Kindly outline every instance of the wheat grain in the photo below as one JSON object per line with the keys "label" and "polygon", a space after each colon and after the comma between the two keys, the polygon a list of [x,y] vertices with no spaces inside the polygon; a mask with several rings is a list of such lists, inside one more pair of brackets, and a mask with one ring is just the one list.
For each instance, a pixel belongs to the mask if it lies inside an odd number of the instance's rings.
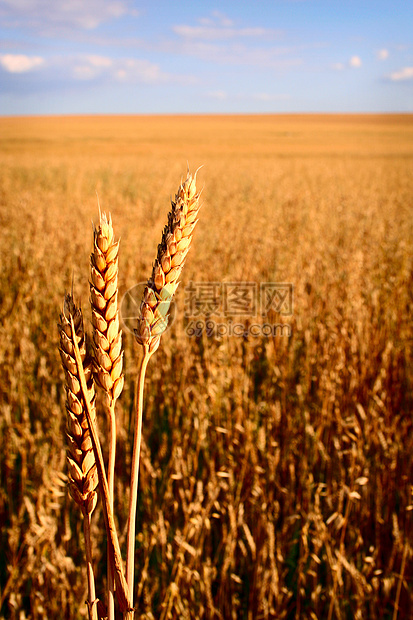
{"label": "wheat grain", "polygon": [[[96,421],[95,396],[92,368],[92,361],[87,351],[81,309],[76,307],[71,295],[66,295],[58,326],[60,335],[60,354],[66,377],[66,384],[67,436],[69,444],[67,458],[69,474],[69,490],[74,500],[81,508],[84,518],[84,529],[89,600],[87,601],[89,620],[98,620],[94,577],[92,565],[92,556],[90,535],[91,515],[96,505],[97,499],[98,474],[87,414],[87,407],[94,422]],[[81,377],[78,360],[82,366],[83,377]],[[82,387],[82,382],[86,387],[86,395]]]}
{"label": "wheat grain", "polygon": [[124,385],[123,364],[122,335],[119,323],[118,298],[118,261],[119,241],[115,242],[111,218],[104,213],[100,215],[100,225],[94,228],[94,247],[91,256],[91,278],[90,285],[95,362],[94,366],[96,382],[101,386],[107,396],[108,406],[119,397]]}
{"label": "wheat grain", "polygon": [[[115,404],[124,386],[123,363],[122,334],[119,323],[118,298],[118,263],[119,241],[115,242],[111,216],[107,217],[105,213],[100,213],[99,225],[94,228],[94,238],[93,251],[90,258],[91,264],[90,297],[92,316],[94,352],[94,372],[96,383],[102,388],[105,395],[105,402],[110,423],[109,444],[108,481],[110,509],[113,510],[115,460],[116,456],[116,427]],[[108,613],[108,620],[114,620],[115,615],[114,606],[114,580],[110,563],[108,563],[108,584],[109,588]]]}
{"label": "wheat grain", "polygon": [[151,276],[145,288],[135,335],[138,342],[145,347],[137,383],[137,406],[132,459],[127,542],[126,578],[130,593],[131,599],[133,603],[135,533],[141,435],[142,425],[144,384],[146,369],[149,359],[159,346],[161,336],[168,323],[168,314],[172,298],[179,284],[179,278],[191,243],[193,232],[197,223],[197,217],[200,206],[199,201],[200,194],[196,192],[196,172],[193,178],[189,171],[185,182],[180,185],[168,217],[168,222],[164,229]]}
{"label": "wheat grain", "polygon": [[[92,477],[95,490],[96,486],[94,476],[99,481],[102,504],[108,538],[109,562],[111,563],[117,590],[117,596],[121,611],[126,611],[130,608],[128,588],[124,577],[121,554],[115,525],[96,422],[95,402],[96,398],[93,380],[92,363],[87,353],[81,310],[75,306],[71,295],[66,295],[63,311],[60,317],[59,330],[61,338],[61,345],[60,349],[63,365],[66,371],[67,393],[75,395],[73,399],[75,413],[79,413],[79,426],[84,429],[84,442],[79,449],[84,452],[84,456],[93,450],[93,465],[91,465],[92,457],[88,456],[86,461],[81,460],[86,475],[84,481],[81,476],[82,470],[78,463],[70,458],[69,467],[73,467],[69,477],[73,478],[72,490],[79,486],[81,504],[85,517],[85,531],[88,571],[88,579],[93,577],[91,566],[90,527],[90,513],[89,494],[84,501],[80,492],[89,493]],[[90,599],[92,603],[95,601],[94,584],[89,584]],[[81,459],[79,450],[75,454]],[[79,435],[79,428],[75,426],[76,431]],[[91,611],[96,614],[94,607]],[[70,416],[70,420],[75,419]]]}
{"label": "wheat grain", "polygon": [[197,223],[197,217],[200,206],[199,201],[200,194],[196,192],[196,172],[193,177],[189,172],[187,179],[180,185],[168,217],[168,222],[164,229],[161,242],[158,247],[158,251],[151,276],[145,289],[140,309],[140,316],[135,334],[137,340],[140,344],[149,346],[149,352],[153,352],[158,348],[161,336],[168,324],[168,314],[171,302],[179,283],[179,277],[191,244],[194,229]]}
{"label": "wheat grain", "polygon": [[[60,295],[70,273],[92,252],[93,230],[87,226],[96,201],[87,198],[92,180],[105,189],[106,198],[123,205],[112,218],[115,233],[124,229],[119,249],[119,278],[131,287],[142,264],[145,244],[135,242],[154,220],[144,210],[150,203],[158,214],[161,194],[174,172],[163,169],[180,136],[179,152],[191,151],[196,134],[198,154],[208,162],[210,186],[214,189],[202,242],[198,223],[181,281],[196,248],[196,278],[202,281],[294,282],[295,314],[290,338],[186,338],[185,324],[173,324],[177,336],[152,368],[146,411],[149,447],[143,462],[146,489],[139,503],[148,526],[139,527],[137,616],[161,616],[177,549],[173,537],[193,520],[206,515],[195,558],[186,553],[178,585],[180,598],[192,618],[282,618],[298,615],[296,603],[301,597],[301,616],[327,618],[347,499],[340,489],[351,484],[348,452],[354,440],[358,446],[356,480],[365,475],[370,481],[363,487],[356,483],[363,500],[352,504],[345,540],[345,557],[368,580],[369,592],[362,597],[352,576],[345,570],[332,617],[406,617],[413,604],[413,589],[408,585],[413,566],[409,548],[412,533],[411,452],[412,369],[413,211],[408,205],[413,192],[411,169],[413,117],[400,117],[244,117],[227,117],[0,119],[0,133],[7,151],[0,182],[3,251],[1,257],[0,309],[2,334],[0,352],[0,521],[2,528],[0,616],[59,618],[85,617],[85,570],[79,563],[82,511],[72,499],[49,499],[49,472],[62,470],[61,455],[67,450],[64,378],[54,336],[48,326],[57,306],[57,321],[63,305]],[[237,544],[232,570],[249,589],[221,576],[228,530],[228,502],[238,511],[241,503],[256,546],[256,562],[247,561]],[[129,490],[128,457],[121,456],[116,479],[118,520],[124,524]],[[92,512],[99,587],[103,596],[104,525]],[[151,147],[131,158],[122,136],[136,134]],[[193,480],[204,483],[202,514],[190,504]],[[166,549],[151,525],[161,510],[167,533]],[[134,409],[132,388],[121,395],[125,415]],[[307,554],[301,532],[310,523],[308,542],[319,562]],[[88,333],[88,282],[81,310]],[[394,539],[392,514],[397,513],[401,537]],[[346,432],[358,420],[357,442]],[[236,422],[245,429],[251,421],[255,432],[240,434]],[[255,439],[261,427],[265,428],[265,446]],[[364,156],[349,157],[357,142]],[[102,135],[121,136],[102,146]],[[238,526],[238,540],[247,543],[243,528]],[[232,476],[228,480],[216,476],[223,469]],[[39,139],[45,165],[39,166]],[[304,431],[309,424],[315,430],[314,438]],[[359,140],[367,132],[371,140]]]}
{"label": "wheat grain", "polygon": [[[86,346],[82,312],[74,303],[71,295],[66,295],[59,325],[60,341],[60,353],[66,377],[66,385],[67,401],[66,399],[68,451],[67,459],[69,471],[69,488],[72,496],[86,514],[91,514],[96,504],[98,479],[94,454],[87,419],[83,397],[74,354],[74,339],[76,339],[81,357],[91,404],[91,410],[96,419],[95,400],[95,393],[92,370],[92,360],[87,352]],[[72,332],[71,317],[76,332]]]}

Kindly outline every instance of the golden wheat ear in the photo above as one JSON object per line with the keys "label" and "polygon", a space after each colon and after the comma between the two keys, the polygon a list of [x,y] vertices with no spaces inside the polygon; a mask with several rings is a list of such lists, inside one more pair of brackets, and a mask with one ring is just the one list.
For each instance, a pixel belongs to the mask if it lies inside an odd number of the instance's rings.
{"label": "golden wheat ear", "polygon": [[168,217],[168,222],[164,229],[151,276],[144,291],[140,309],[140,315],[135,333],[137,342],[143,346],[144,352],[141,362],[137,385],[137,404],[131,472],[131,486],[127,535],[126,579],[133,603],[135,533],[141,436],[142,426],[144,381],[147,365],[150,358],[159,346],[161,336],[168,324],[168,315],[171,302],[179,283],[179,278],[190,247],[200,206],[199,201],[200,194],[196,190],[196,172],[193,177],[188,171],[187,179],[180,185]]}
{"label": "golden wheat ear", "polygon": [[[124,385],[122,335],[119,322],[118,297],[118,263],[119,241],[115,242],[111,216],[100,212],[99,226],[94,227],[94,239],[91,257],[90,297],[92,316],[94,355],[94,373],[96,382],[102,389],[105,396],[105,404],[109,419],[110,428],[109,433],[108,483],[110,508],[113,512],[114,488],[114,478],[116,454],[116,441],[117,429],[115,411],[115,404],[122,391]],[[109,620],[114,619],[114,579],[111,566],[108,562],[108,604]]]}
{"label": "golden wheat ear", "polygon": [[[58,325],[60,340],[60,345],[59,349],[66,380],[65,384],[67,397],[66,401],[68,452],[67,456],[68,468],[69,490],[74,500],[80,507],[83,513],[89,598],[87,602],[90,620],[97,620],[97,604],[93,571],[90,532],[91,514],[96,506],[97,498],[98,474],[90,431],[87,416],[87,405],[92,419],[96,421],[95,398],[95,392],[92,371],[92,361],[87,351],[84,332],[82,312],[74,303],[71,295],[66,295],[63,308]],[[82,367],[84,378],[81,380],[77,359],[76,350]],[[88,405],[86,404],[82,386],[82,381],[86,386]]]}
{"label": "golden wheat ear", "polygon": [[[130,610],[129,593],[123,571],[123,566],[117,534],[109,498],[109,491],[98,433],[96,421],[95,405],[95,393],[93,378],[92,366],[87,355],[82,315],[81,311],[74,303],[71,295],[66,295],[63,311],[60,317],[59,330],[61,338],[61,344],[60,348],[63,365],[66,372],[66,380],[70,391],[76,395],[75,403],[79,402],[83,409],[86,418],[82,420],[81,425],[85,430],[85,436],[91,440],[99,483],[102,505],[109,545],[109,559],[111,563],[116,585],[116,593],[121,611]],[[79,474],[78,470],[74,468],[74,481]],[[92,604],[95,599],[94,595],[90,597]],[[96,609],[96,605],[92,605],[92,609]],[[90,519],[90,513],[86,514]]]}
{"label": "golden wheat ear", "polygon": [[159,345],[161,336],[168,324],[168,315],[171,302],[179,283],[179,278],[190,247],[200,207],[199,201],[200,193],[196,193],[196,172],[193,177],[189,172],[186,180],[180,185],[168,217],[168,222],[164,229],[151,276],[145,289],[140,309],[140,315],[135,335],[138,343],[148,347],[151,353],[155,352]]}
{"label": "golden wheat ear", "polygon": [[[74,348],[74,339],[76,339],[82,362],[93,416],[96,421],[95,394],[92,371],[92,360],[87,352],[83,324],[83,319],[81,310],[75,306],[71,295],[67,295],[64,302],[63,311],[60,316],[60,321],[58,325],[60,337],[60,345],[59,349],[66,378],[66,395],[68,454],[69,488],[73,498],[86,514],[91,514],[97,502],[97,494],[98,478],[93,448],[88,425],[86,412],[76,362]],[[72,317],[74,328],[73,332],[70,317]]]}
{"label": "golden wheat ear", "polygon": [[91,277],[90,284],[94,348],[95,354],[95,377],[97,382],[103,389],[109,404],[117,399],[122,391],[124,382],[123,365],[122,333],[120,329],[118,305],[118,263],[119,241],[115,242],[111,216],[104,213],[100,215],[99,225],[94,228],[94,240],[93,251],[91,255]]}

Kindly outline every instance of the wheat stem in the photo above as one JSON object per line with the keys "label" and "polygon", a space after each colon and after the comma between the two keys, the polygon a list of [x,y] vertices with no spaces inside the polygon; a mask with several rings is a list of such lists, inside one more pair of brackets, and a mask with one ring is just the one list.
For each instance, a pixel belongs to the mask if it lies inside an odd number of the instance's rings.
{"label": "wheat stem", "polygon": [[[339,578],[339,573],[341,562],[341,557],[344,556],[344,544],[347,526],[348,525],[350,512],[352,505],[351,493],[349,489],[348,494],[348,498],[342,526],[339,544],[339,553],[335,569],[333,583],[333,590],[330,602],[327,620],[331,620],[336,599],[337,590]],[[353,458],[354,460],[354,453]]]}
{"label": "wheat stem", "polygon": [[[108,410],[110,426],[109,435],[108,477],[108,483],[109,501],[110,509],[113,514],[114,506],[114,477],[116,454],[116,427],[115,404],[115,400],[112,398]],[[114,577],[112,563],[108,561],[107,575],[108,583],[108,602],[107,606],[108,620],[115,620],[115,598]],[[108,558],[110,553],[110,544],[108,541]]]}
{"label": "wheat stem", "polygon": [[94,576],[92,564],[92,554],[90,532],[91,518],[91,514],[84,510],[84,532],[86,552],[87,579],[88,583],[88,594],[89,598],[88,605],[89,620],[98,620],[97,607]]}
{"label": "wheat stem", "polygon": [[[111,217],[101,212],[98,226],[94,227],[94,237],[93,250],[91,256],[91,277],[90,282],[94,352],[94,372],[96,383],[102,388],[105,397],[104,402],[109,420],[108,491],[110,509],[113,514],[114,488],[114,477],[116,454],[116,428],[115,403],[123,388],[124,379],[123,372],[123,359],[122,336],[119,323],[118,302],[118,263],[119,241],[115,241]],[[114,577],[111,563],[109,560],[107,573],[108,585],[108,620],[115,620],[114,599]]]}
{"label": "wheat stem", "polygon": [[[117,587],[117,597],[121,611],[125,612],[130,608],[129,601],[129,590],[124,575],[119,543],[117,535],[112,511],[110,507],[109,492],[101,448],[96,425],[91,408],[84,372],[78,346],[76,340],[74,340],[74,351],[76,362],[78,369],[80,383],[86,408],[86,413],[94,451],[102,499],[102,504],[104,515],[106,528],[110,545],[110,554],[109,559],[113,564],[116,585]],[[70,317],[72,328],[74,331],[73,317]]]}
{"label": "wheat stem", "polygon": [[143,408],[144,384],[147,365],[152,354],[149,349],[149,345],[144,345],[144,354],[142,359],[138,378],[137,391],[137,406],[135,424],[134,439],[131,472],[130,495],[127,542],[126,579],[130,592],[131,608],[133,605],[134,568],[136,515],[138,488],[139,469]]}
{"label": "wheat stem", "polygon": [[[65,301],[58,326],[60,334],[60,353],[66,376],[66,385],[67,435],[69,446],[67,458],[69,471],[69,488],[72,496],[82,510],[86,551],[86,555],[88,590],[88,611],[90,620],[97,620],[95,584],[92,563],[92,556],[90,534],[91,515],[96,505],[98,480],[97,470],[93,448],[88,427],[84,394],[87,393],[88,404],[91,417],[94,421],[96,416],[95,405],[95,393],[92,375],[92,362],[87,352],[83,322],[82,312],[74,303],[71,295],[67,295]],[[83,394],[80,383],[80,373],[82,373],[85,389]]]}
{"label": "wheat stem", "polygon": [[399,609],[399,604],[401,592],[401,588],[403,583],[406,564],[407,555],[408,551],[408,545],[407,541],[405,541],[402,558],[400,573],[397,585],[396,595],[395,600],[392,620],[397,620]]}
{"label": "wheat stem", "polygon": [[168,216],[168,222],[164,229],[152,273],[144,292],[135,336],[139,344],[143,346],[144,351],[138,378],[137,393],[137,405],[132,458],[130,499],[127,538],[127,550],[126,579],[133,604],[135,534],[140,452],[142,425],[144,385],[146,369],[150,358],[159,346],[161,336],[167,327],[170,304],[179,283],[179,278],[189,250],[199,211],[199,195],[196,191],[196,172],[193,178],[189,171],[187,178],[180,186]]}

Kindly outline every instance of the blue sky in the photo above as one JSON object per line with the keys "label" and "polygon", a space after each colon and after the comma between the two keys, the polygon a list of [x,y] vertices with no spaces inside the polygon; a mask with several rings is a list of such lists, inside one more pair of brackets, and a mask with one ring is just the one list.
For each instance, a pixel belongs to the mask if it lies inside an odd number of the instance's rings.
{"label": "blue sky", "polygon": [[229,1],[47,0],[0,0],[0,114],[188,113],[355,112],[413,112],[413,0],[269,0]]}

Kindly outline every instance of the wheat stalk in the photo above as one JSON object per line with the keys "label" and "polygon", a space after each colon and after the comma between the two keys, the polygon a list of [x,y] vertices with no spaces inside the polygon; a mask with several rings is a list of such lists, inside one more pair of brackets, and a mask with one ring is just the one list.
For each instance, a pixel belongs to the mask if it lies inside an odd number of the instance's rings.
{"label": "wheat stalk", "polygon": [[66,338],[63,340],[65,347],[61,346],[62,362],[66,371],[66,377],[70,387],[72,386],[78,401],[82,404],[86,419],[83,423],[84,428],[88,427],[95,460],[103,511],[108,539],[109,561],[112,565],[112,569],[115,579],[117,597],[121,611],[128,616],[131,607],[129,591],[123,571],[123,565],[118,538],[109,499],[109,491],[96,422],[96,417],[94,405],[95,399],[95,391],[90,382],[93,373],[91,365],[88,361],[84,336],[83,323],[81,311],[74,305],[72,296],[67,294],[59,327],[60,335],[63,331],[70,341],[66,344]]}
{"label": "wheat stalk", "polygon": [[67,454],[69,487],[72,496],[83,512],[89,598],[88,605],[90,620],[97,620],[97,611],[90,536],[91,515],[96,505],[97,497],[98,476],[93,448],[87,419],[86,408],[81,387],[75,354],[75,341],[79,351],[86,381],[89,398],[91,414],[96,421],[95,398],[95,392],[92,373],[92,359],[87,355],[82,313],[80,309],[76,307],[71,296],[67,294],[58,326],[60,337],[60,353],[66,378],[66,394],[68,456]]}
{"label": "wheat stalk", "polygon": [[[113,512],[114,484],[114,475],[116,452],[116,427],[115,404],[123,388],[124,381],[123,364],[122,334],[119,323],[118,298],[118,261],[119,241],[115,243],[111,217],[101,213],[99,225],[94,228],[94,241],[91,259],[90,297],[92,313],[94,356],[94,373],[96,382],[102,389],[105,395],[105,406],[108,414],[110,425],[108,473],[109,503]],[[114,620],[114,579],[110,563],[108,563],[108,620]]]}
{"label": "wheat stalk", "polygon": [[199,211],[199,195],[196,191],[196,172],[193,178],[189,171],[186,180],[180,185],[168,217],[168,222],[164,229],[151,276],[144,291],[137,327],[135,331],[136,340],[144,349],[138,380],[137,395],[137,407],[132,460],[131,483],[127,541],[126,579],[133,604],[134,560],[136,516],[142,422],[144,382],[147,365],[150,358],[159,346],[161,337],[168,324],[168,314],[171,302],[179,283],[179,278],[189,250]]}
{"label": "wheat stalk", "polygon": [[[61,359],[66,372],[69,451],[68,457],[70,488],[85,517],[85,533],[87,552],[89,595],[89,619],[97,620],[98,613],[91,559],[90,536],[90,516],[96,504],[96,488],[99,483],[108,538],[109,569],[108,573],[109,595],[108,620],[114,620],[114,581],[121,611],[128,620],[134,617],[133,598],[135,530],[145,371],[149,360],[159,346],[161,335],[167,326],[170,304],[179,283],[179,277],[188,253],[199,210],[199,196],[196,192],[196,175],[189,174],[179,188],[164,230],[151,276],[145,289],[136,331],[136,339],[144,348],[138,379],[137,412],[132,460],[131,484],[127,539],[126,580],[123,571],[122,560],[113,515],[113,493],[116,435],[115,404],[123,388],[123,352],[117,298],[118,256],[119,242],[115,242],[110,215],[100,214],[99,226],[94,227],[94,242],[91,260],[90,297],[92,312],[94,362],[87,352],[81,311],[74,303],[71,295],[66,296],[59,324]],[[105,404],[110,420],[110,439],[108,477],[106,475],[96,423],[95,394],[93,376],[105,395]]]}

